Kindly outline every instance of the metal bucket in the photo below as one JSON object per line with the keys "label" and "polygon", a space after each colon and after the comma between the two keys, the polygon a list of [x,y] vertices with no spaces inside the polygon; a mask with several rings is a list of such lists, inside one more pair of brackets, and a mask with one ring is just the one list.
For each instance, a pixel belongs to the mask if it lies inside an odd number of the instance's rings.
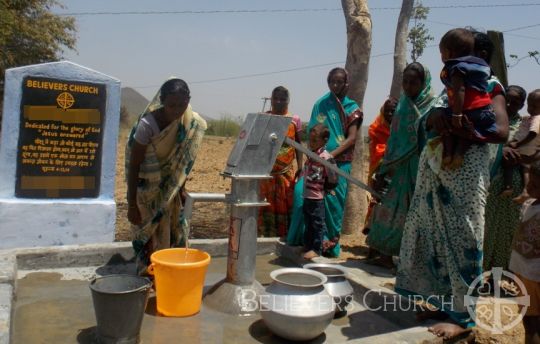
{"label": "metal bucket", "polygon": [[99,343],[106,344],[135,344],[139,343],[139,334],[148,298],[149,290],[153,283],[147,278],[131,275],[111,275],[93,279],[90,284],[97,324],[97,338]]}

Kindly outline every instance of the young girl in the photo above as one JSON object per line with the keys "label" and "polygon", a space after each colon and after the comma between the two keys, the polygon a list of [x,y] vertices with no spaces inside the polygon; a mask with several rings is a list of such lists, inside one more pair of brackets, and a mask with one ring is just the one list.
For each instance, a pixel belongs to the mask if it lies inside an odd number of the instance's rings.
{"label": "young girl", "polygon": [[[439,46],[444,67],[441,73],[441,80],[446,87],[450,107],[446,109],[446,115],[450,117],[452,128],[458,129],[465,125],[472,124],[478,137],[484,137],[496,134],[495,114],[491,105],[491,100],[488,90],[488,81],[491,75],[491,68],[484,60],[474,56],[474,35],[468,30],[459,28],[448,31],[442,38]],[[471,144],[471,140],[457,139],[449,134],[442,136],[443,148],[443,157],[442,164],[444,168],[453,169],[459,168],[462,164],[464,155]]]}
{"label": "young girl", "polygon": [[523,319],[525,329],[526,343],[540,343],[540,237],[538,234],[540,231],[540,162],[536,162],[531,165],[530,172],[530,179],[527,187],[528,193],[533,199],[526,202],[522,209],[522,217],[520,226],[514,235],[513,244],[509,267],[523,283],[530,298],[530,304]]}
{"label": "young girl", "polygon": [[[324,197],[329,188],[331,188],[337,184],[337,175],[332,171],[309,157],[303,169],[304,185],[303,198],[304,196],[303,210],[306,227],[304,234],[304,241],[305,259],[311,259],[320,256],[322,253],[323,238],[326,231]],[[309,131],[309,148],[321,158],[335,164],[333,157],[325,150],[325,146],[328,141],[330,134],[329,129],[322,124],[317,124]]]}
{"label": "young girl", "polygon": [[[540,149],[540,89],[537,89],[529,93],[527,100],[527,110],[530,116],[524,116],[516,134],[512,140],[508,144],[508,146],[518,151],[521,156],[529,158],[534,156]],[[523,192],[513,200],[518,203],[522,203],[529,198],[529,195],[526,188],[524,188]],[[522,164],[524,185],[527,185],[529,178],[529,166],[526,164]],[[510,189],[510,195],[512,192],[511,186],[507,187],[508,184],[505,184],[506,190]],[[511,173],[509,178],[511,178]]]}

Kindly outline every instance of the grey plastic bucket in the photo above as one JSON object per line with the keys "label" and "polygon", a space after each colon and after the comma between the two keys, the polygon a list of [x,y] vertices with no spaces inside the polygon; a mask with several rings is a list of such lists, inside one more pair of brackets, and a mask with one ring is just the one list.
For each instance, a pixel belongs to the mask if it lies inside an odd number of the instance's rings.
{"label": "grey plastic bucket", "polygon": [[153,283],[147,278],[131,275],[110,275],[97,278],[91,281],[90,285],[97,324],[97,339],[99,343],[106,344],[134,344],[139,343],[139,334],[145,310],[147,304],[149,291]]}

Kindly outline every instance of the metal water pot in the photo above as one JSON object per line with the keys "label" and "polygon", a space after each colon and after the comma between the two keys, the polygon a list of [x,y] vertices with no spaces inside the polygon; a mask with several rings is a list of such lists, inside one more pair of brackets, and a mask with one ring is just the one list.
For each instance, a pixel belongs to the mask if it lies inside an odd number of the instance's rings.
{"label": "metal water pot", "polygon": [[272,271],[270,275],[273,281],[265,290],[260,299],[260,314],[267,327],[275,334],[289,340],[310,340],[322,334],[331,322],[335,312],[335,305],[333,299],[323,286],[327,279],[322,273],[311,270],[299,268],[285,268]]}
{"label": "metal water pot", "polygon": [[336,313],[337,315],[345,313],[349,304],[352,302],[354,290],[347,278],[347,272],[341,266],[333,264],[315,263],[310,263],[303,266],[306,269],[319,272],[323,274],[327,277],[327,281],[324,285],[329,294],[333,297],[336,304]]}

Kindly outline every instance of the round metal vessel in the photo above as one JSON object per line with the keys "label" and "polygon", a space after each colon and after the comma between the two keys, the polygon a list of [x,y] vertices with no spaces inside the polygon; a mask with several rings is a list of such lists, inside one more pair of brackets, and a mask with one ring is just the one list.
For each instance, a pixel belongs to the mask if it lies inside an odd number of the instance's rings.
{"label": "round metal vessel", "polygon": [[333,318],[335,311],[335,306],[332,296],[326,291],[324,284],[327,280],[326,276],[316,271],[299,268],[285,268],[272,271],[270,275],[273,281],[265,290],[260,299],[260,313],[267,327],[275,334],[286,339],[298,341],[312,339],[322,334]]}
{"label": "round metal vessel", "polygon": [[347,311],[347,306],[353,301],[353,289],[350,283],[347,279],[347,273],[341,266],[332,264],[316,263],[310,263],[303,266],[306,269],[319,272],[323,274],[327,277],[327,281],[324,285],[329,294],[333,297],[336,304],[336,314],[340,314]]}

